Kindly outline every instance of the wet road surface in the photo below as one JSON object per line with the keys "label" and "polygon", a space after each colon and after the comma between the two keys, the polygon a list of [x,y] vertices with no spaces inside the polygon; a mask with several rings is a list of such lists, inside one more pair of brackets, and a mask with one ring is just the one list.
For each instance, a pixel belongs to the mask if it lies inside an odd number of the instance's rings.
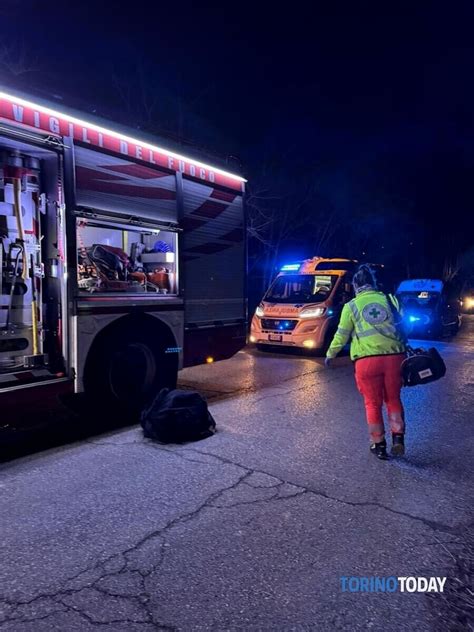
{"label": "wet road surface", "polygon": [[[124,630],[473,630],[474,506],[472,455],[474,447],[474,318],[467,318],[457,339],[436,343],[446,362],[449,373],[437,383],[403,391],[407,414],[407,457],[382,463],[369,454],[362,402],[354,385],[352,365],[346,357],[337,360],[333,369],[324,370],[322,359],[244,350],[231,360],[181,372],[181,385],[206,392],[220,431],[212,438],[184,446],[161,446],[144,440],[138,428],[122,429],[6,463],[0,472],[2,501],[1,630],[21,631]],[[341,576],[447,576],[444,594],[371,593],[341,592]]]}

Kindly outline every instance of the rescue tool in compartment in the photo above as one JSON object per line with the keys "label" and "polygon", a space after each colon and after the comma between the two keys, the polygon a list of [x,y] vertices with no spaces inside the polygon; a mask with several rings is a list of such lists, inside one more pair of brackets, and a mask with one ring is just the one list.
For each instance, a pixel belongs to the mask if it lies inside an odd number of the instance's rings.
{"label": "rescue tool in compartment", "polygon": [[[20,257],[23,253],[23,249],[19,244],[15,243],[9,245],[8,254],[6,261],[6,269],[7,273],[4,278],[6,282],[2,284],[2,288],[9,288],[9,299],[6,308],[6,316],[4,328],[4,332],[8,333],[10,326],[10,322],[13,306],[13,300],[16,290],[21,290],[24,294],[26,291],[26,286],[18,284],[18,278],[22,278],[19,273],[20,261]],[[11,254],[16,251],[15,257]],[[18,294],[22,292],[19,291]]]}
{"label": "rescue tool in compartment", "polygon": [[38,335],[38,314],[37,310],[38,308],[37,304],[36,287],[35,267],[33,254],[31,254],[30,257],[31,282],[32,294],[31,308],[32,314],[32,327],[33,349],[33,355],[37,356],[39,352]]}
{"label": "rescue tool in compartment", "polygon": [[26,157],[16,150],[3,151],[3,159],[0,163],[0,213],[2,229],[0,235],[1,262],[0,305],[1,326],[0,331],[0,372],[4,372],[0,384],[9,380],[5,372],[11,369],[17,371],[35,364],[39,357],[44,360],[40,353],[41,321],[38,304],[38,292],[36,287],[35,266],[39,256],[40,244],[38,212],[38,162],[30,157]]}

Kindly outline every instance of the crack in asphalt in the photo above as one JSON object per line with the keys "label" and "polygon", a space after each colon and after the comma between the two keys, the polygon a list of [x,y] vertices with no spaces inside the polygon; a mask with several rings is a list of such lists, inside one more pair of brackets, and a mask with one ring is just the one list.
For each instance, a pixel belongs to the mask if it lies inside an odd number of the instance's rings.
{"label": "crack in asphalt", "polygon": [[[65,612],[69,609],[65,605],[63,608],[55,610],[44,615],[43,616],[25,617],[14,619],[15,622],[24,623],[34,622],[44,620],[53,616],[59,613]],[[0,626],[3,626],[4,623],[9,623],[12,619],[5,619],[4,621],[0,622]]]}
{"label": "crack in asphalt", "polygon": [[458,535],[471,527],[474,523],[469,523],[466,525],[458,525],[457,527],[434,521],[389,507],[383,504],[372,501],[352,501],[333,496],[322,490],[320,490],[288,480],[284,480],[272,473],[259,469],[252,469],[225,457],[193,448],[186,448],[186,450],[213,457],[224,463],[236,466],[254,473],[264,474],[272,477],[284,483],[295,486],[308,492],[326,499],[354,507],[375,507],[387,511],[396,515],[405,517],[412,520],[418,521],[433,530]]}
{"label": "crack in asphalt", "polygon": [[[263,503],[276,500],[284,500],[305,494],[307,490],[299,488],[296,492],[282,496],[280,494],[281,489],[286,483],[285,481],[281,481],[278,485],[270,487],[248,485],[256,489],[262,489],[275,490],[271,495],[266,498],[260,498],[248,500],[244,500],[229,504],[214,504],[211,506],[221,509],[228,509],[241,506],[254,504],[258,502]],[[247,484],[244,481],[243,484]]]}
{"label": "crack in asphalt", "polygon": [[[263,474],[278,480],[278,485],[285,483],[298,487],[323,498],[354,507],[375,507],[406,518],[420,522],[435,531],[439,531],[456,535],[471,527],[472,523],[455,527],[395,509],[383,504],[372,501],[352,501],[333,496],[324,491],[296,483],[290,480],[285,480],[268,471],[260,469],[253,469],[231,459],[209,452],[193,448],[177,449],[167,448],[151,441],[143,441],[139,442],[134,442],[151,447],[156,450],[170,453],[187,461],[200,464],[205,464],[205,462],[189,458],[182,453],[187,452],[191,452],[215,459],[224,464],[231,465],[242,469],[250,473]],[[101,443],[90,441],[99,445],[114,445],[120,447],[128,445],[130,443],[117,443],[113,444],[109,442]]]}
{"label": "crack in asphalt", "polygon": [[[95,626],[108,626],[113,623],[135,624],[152,623],[149,621],[143,621],[143,619],[115,618],[110,619],[106,621],[98,621],[76,606],[71,606],[65,603],[59,598],[59,602],[63,604],[66,608],[66,611],[76,614],[84,619],[89,623]],[[125,599],[130,599],[129,597]]]}
{"label": "crack in asphalt", "polygon": [[[193,520],[205,509],[232,509],[239,506],[266,503],[271,503],[311,494],[324,499],[352,507],[374,507],[405,518],[419,522],[433,531],[442,532],[461,537],[471,525],[459,525],[455,527],[395,509],[373,501],[352,501],[333,496],[324,491],[284,479],[262,469],[251,468],[229,458],[194,448],[179,449],[166,447],[146,440],[119,443],[88,440],[89,444],[100,446],[113,446],[124,447],[135,444],[144,445],[154,450],[167,453],[199,465],[209,465],[215,462],[242,470],[235,483],[215,491],[193,510],[175,517],[163,526],[147,534],[131,546],[89,566],[63,581],[63,586],[74,583],[83,576],[84,584],[76,588],[64,588],[51,592],[38,594],[27,600],[0,600],[12,609],[0,624],[0,628],[13,621],[18,624],[43,620],[62,612],[71,612],[81,617],[91,625],[102,626],[113,623],[141,625],[149,625],[158,630],[167,630],[174,632],[177,628],[159,622],[149,606],[151,597],[146,585],[148,577],[159,569],[165,559],[167,544],[165,534],[175,527]],[[116,600],[135,605],[137,611],[143,614],[136,619],[127,617],[119,619],[98,620],[87,612],[87,606],[70,605],[64,599],[76,597],[85,590],[95,591]],[[99,584],[105,579],[117,577],[127,573],[137,573],[140,578],[140,593],[135,595],[120,594]],[[243,500],[228,504],[219,502],[225,494],[230,494],[242,484],[250,488],[272,490],[268,497]],[[135,569],[133,556],[155,539],[159,543],[153,554],[158,557],[149,566],[148,570]],[[51,606],[60,604],[65,610],[56,610],[45,615],[33,617],[23,616],[17,611],[42,600],[46,601],[43,607],[48,607],[47,601],[52,600]],[[251,475],[264,475],[276,481],[274,485],[264,485],[252,484]],[[284,484],[293,487],[296,491],[290,494],[279,495]],[[100,573],[92,582],[88,581],[87,574]],[[108,565],[119,562],[113,570],[106,571]],[[207,460],[195,458],[199,455]]]}
{"label": "crack in asphalt", "polygon": [[[23,606],[28,606],[42,599],[49,599],[58,601],[69,610],[86,618],[91,624],[98,625],[113,623],[150,623],[159,629],[168,630],[175,630],[174,626],[165,626],[155,620],[152,611],[145,609],[147,620],[113,620],[106,622],[96,620],[79,607],[71,606],[63,601],[64,597],[76,595],[87,588],[97,591],[97,583],[101,581],[106,577],[115,577],[126,570],[127,564],[118,571],[103,572],[92,584],[87,584],[76,589],[61,589],[48,593],[42,593],[28,600],[17,600],[1,599],[0,601],[17,610]],[[106,564],[119,555],[123,556],[129,562],[130,555],[138,550],[151,540],[158,538],[162,539],[162,535],[175,526],[191,520],[207,507],[214,507],[212,503],[221,495],[234,489],[252,473],[247,470],[231,485],[215,491],[202,503],[195,509],[172,519],[164,526],[147,534],[132,546],[119,553],[115,553],[102,562],[98,562],[91,567],[82,570],[70,578],[64,580],[63,584],[71,582],[77,579],[82,575],[93,570],[103,569]],[[159,549],[159,558],[157,564],[153,564],[151,570],[147,572],[141,572],[143,589],[141,595],[150,601],[150,596],[146,590],[145,579],[160,566],[164,558],[164,550],[165,542],[161,542]],[[19,622],[24,621],[24,617],[15,617],[15,610],[0,623],[0,628],[12,621]],[[141,597],[126,595],[122,595],[118,598],[127,601],[135,601]],[[37,619],[28,618],[30,622]],[[142,600],[140,606],[144,605]],[[109,593],[110,596],[117,597]]]}
{"label": "crack in asphalt", "polygon": [[[15,616],[15,611],[43,600],[51,600],[62,605],[67,611],[81,616],[93,625],[107,625],[111,623],[148,623],[161,630],[175,630],[174,626],[166,626],[156,621],[152,612],[145,606],[151,599],[146,587],[146,579],[160,567],[164,560],[166,545],[164,535],[175,526],[191,521],[206,508],[221,509],[228,509],[242,505],[289,499],[306,492],[301,487],[293,486],[298,490],[294,493],[280,496],[280,489],[286,484],[284,480],[274,477],[279,483],[275,486],[255,486],[246,482],[250,475],[261,472],[235,464],[231,464],[244,471],[233,484],[213,492],[195,509],[172,519],[164,526],[147,534],[132,546],[84,569],[64,581],[63,584],[71,583],[92,571],[102,571],[97,579],[84,585],[77,588],[62,589],[52,592],[38,594],[27,600],[0,600],[14,609],[0,624],[0,628],[9,622],[21,623],[31,622],[46,618],[64,610],[56,611],[40,617]],[[86,589],[99,592],[113,598],[135,603],[145,611],[146,619],[110,619],[106,621],[100,621],[91,616],[82,608],[76,605],[72,606],[63,600],[68,597],[77,596]],[[142,589],[139,595],[124,595],[112,591],[99,584],[106,578],[111,578],[136,571],[140,576]],[[271,489],[273,493],[270,497],[237,502],[229,505],[221,505],[218,501],[221,496],[235,490],[241,484],[245,484],[249,487]],[[160,540],[157,559],[148,571],[130,569],[129,565],[134,562],[130,557],[154,539]],[[118,570],[105,571],[106,565],[120,556],[125,559]],[[187,455],[179,454],[180,458],[200,464],[204,462],[194,459],[190,459]],[[162,450],[160,446],[145,443],[155,449]],[[205,454],[214,459],[214,455]],[[168,448],[164,452],[172,452]]]}

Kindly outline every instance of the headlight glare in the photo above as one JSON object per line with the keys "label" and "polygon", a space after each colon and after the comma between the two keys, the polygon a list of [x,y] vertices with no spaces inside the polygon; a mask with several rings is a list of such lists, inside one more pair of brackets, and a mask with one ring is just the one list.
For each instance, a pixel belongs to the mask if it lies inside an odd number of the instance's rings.
{"label": "headlight glare", "polygon": [[318,307],[314,308],[308,308],[299,313],[300,318],[311,318],[320,317],[325,313],[326,309],[327,308],[321,307]]}

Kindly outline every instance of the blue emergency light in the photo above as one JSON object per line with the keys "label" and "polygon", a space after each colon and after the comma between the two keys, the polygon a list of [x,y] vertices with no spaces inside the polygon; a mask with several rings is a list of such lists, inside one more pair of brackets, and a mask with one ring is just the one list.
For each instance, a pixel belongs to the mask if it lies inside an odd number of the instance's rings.
{"label": "blue emergency light", "polygon": [[285,264],[281,269],[281,271],[298,271],[300,268],[301,264],[299,263],[296,263],[292,264]]}
{"label": "blue emergency light", "polygon": [[417,315],[411,314],[407,316],[407,320],[411,323],[420,323],[424,325],[428,325],[430,321],[430,317],[429,316],[425,314],[421,315]]}

